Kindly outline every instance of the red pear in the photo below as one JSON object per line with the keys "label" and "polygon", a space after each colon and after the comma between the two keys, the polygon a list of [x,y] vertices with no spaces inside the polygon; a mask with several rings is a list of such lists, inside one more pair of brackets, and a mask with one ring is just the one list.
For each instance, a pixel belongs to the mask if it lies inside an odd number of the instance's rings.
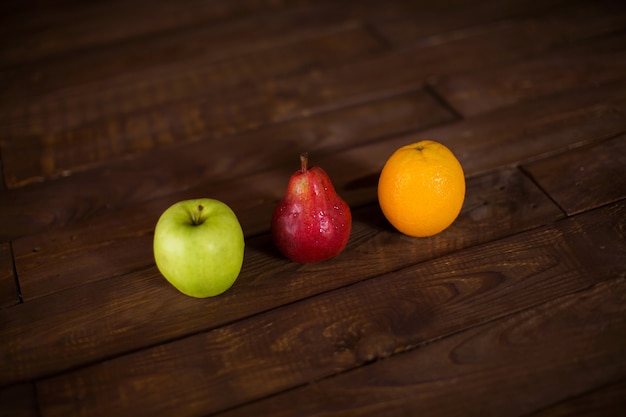
{"label": "red pear", "polygon": [[280,252],[294,262],[305,263],[317,262],[329,259],[337,255],[346,247],[351,231],[352,219],[349,206],[337,194],[328,176],[324,170],[316,166],[308,167],[308,155],[304,153],[300,155],[301,169],[293,174],[289,181],[285,197],[279,202],[273,213],[271,227],[273,239]]}

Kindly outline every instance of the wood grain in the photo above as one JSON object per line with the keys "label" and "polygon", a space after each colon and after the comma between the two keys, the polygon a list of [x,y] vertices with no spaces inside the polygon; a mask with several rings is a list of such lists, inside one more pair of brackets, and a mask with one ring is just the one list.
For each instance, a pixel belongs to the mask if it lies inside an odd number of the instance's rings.
{"label": "wood grain", "polygon": [[[626,374],[626,193],[624,189],[626,122],[626,3],[613,0],[339,0],[92,0],[7,0],[0,2],[0,416],[321,416],[477,416],[618,415],[623,411]],[[159,274],[152,255],[153,228],[160,214],[173,202],[195,197],[216,197],[234,208],[246,236],[245,263],[236,284],[220,297],[197,299],[182,295]],[[434,237],[418,239],[401,235],[385,220],[377,202],[377,180],[384,162],[398,147],[424,139],[440,141],[454,152],[464,168],[467,186],[463,210],[451,227]],[[269,229],[270,215],[306,150],[312,164],[324,168],[353,213],[353,229],[346,249],[330,261],[307,265],[290,262],[275,249]]]}
{"label": "wood grain", "polygon": [[575,88],[581,88],[623,79],[626,72],[626,37],[622,32],[611,36],[602,37],[547,53],[543,53],[511,64],[439,78],[433,86],[447,102],[464,116],[469,117],[521,101],[537,98]]}
{"label": "wood grain", "polygon": [[[310,384],[289,392],[221,414],[227,416],[270,415],[281,417],[323,415],[373,416],[377,415],[400,416],[416,413],[438,416],[459,415],[521,415],[543,408],[558,399],[564,399],[584,393],[594,386],[609,383],[626,375],[626,362],[622,351],[626,348],[624,309],[626,298],[626,281],[621,277],[549,301],[416,348],[408,352],[317,383]],[[449,395],[437,395],[443,388]],[[482,401],[488,395],[491,401]]]}
{"label": "wood grain", "polygon": [[402,15],[392,16],[381,19],[377,19],[374,26],[393,47],[399,48],[418,43],[434,43],[439,42],[447,35],[455,34],[460,35],[469,28],[514,18],[523,18],[542,13],[553,11],[555,5],[563,2],[559,0],[540,2],[529,1],[525,2],[511,1],[503,2],[495,0],[488,0],[469,3],[461,2],[439,2],[428,7],[405,11]]}
{"label": "wood grain", "polygon": [[[61,231],[14,241],[15,258],[24,298],[28,300],[107,277],[118,276],[153,265],[152,248],[152,232],[160,214],[169,205],[180,199],[190,198],[195,195],[190,193],[172,196],[160,202],[151,202],[146,205],[100,217],[83,226],[65,228]],[[524,225],[534,224],[545,217],[551,219],[558,217],[559,213],[547,200],[514,171],[506,171],[470,180],[465,205],[475,222],[490,221],[501,221],[492,225],[495,230],[509,230]],[[208,195],[226,202],[238,213],[245,235],[249,237],[267,232],[269,228],[269,219],[277,201],[284,192],[287,176],[260,174],[254,177],[255,184],[263,184],[266,190],[275,189],[275,194],[250,188],[250,178],[228,183]],[[515,204],[505,199],[520,198],[526,205]]]}
{"label": "wood grain", "polygon": [[4,180],[3,169],[2,157],[1,150],[2,150],[0,146],[0,192],[2,192],[6,190],[6,185]]}
{"label": "wood grain", "polygon": [[35,396],[35,386],[31,383],[25,383],[12,386],[8,388],[0,388],[0,417],[39,417],[40,415]]}
{"label": "wood grain", "polygon": [[[172,195],[187,190],[195,196],[215,195],[214,188],[222,186],[224,181],[249,176],[270,168],[276,177],[287,179],[298,167],[297,155],[307,149],[316,161],[323,155],[382,138],[452,120],[452,115],[424,91],[414,91],[407,94],[273,126],[227,140],[194,143],[187,146],[179,145],[110,164],[102,169],[94,169],[49,183],[11,190],[0,201],[0,241],[30,232],[30,234],[103,215],[113,210],[168,196],[167,202],[174,202]],[[46,211],[40,210],[40,200],[46,200]],[[162,203],[153,201],[152,205],[162,207]],[[275,191],[268,190],[273,199]],[[285,190],[281,182],[280,193]],[[17,206],[21,207],[19,211],[12,210]]]}
{"label": "wood grain", "polygon": [[[425,138],[436,139],[445,143],[458,155],[466,173],[470,175],[494,169],[503,164],[514,164],[533,157],[545,155],[583,143],[607,138],[622,133],[625,108],[624,82],[591,89],[564,93],[539,101],[502,109],[495,114],[478,117],[413,134],[396,137],[367,146],[363,146],[320,159],[318,163],[324,167],[333,167],[330,174],[341,190],[345,186],[348,193],[357,195],[354,200],[347,196],[350,203],[370,202],[374,197],[371,188],[353,186],[376,174],[389,154],[399,146]],[[146,199],[180,189],[181,183],[173,182],[170,189],[167,181],[180,175],[185,181],[205,180],[204,171],[208,167],[201,162],[199,166],[191,162],[171,172],[174,176],[166,177],[168,170],[159,170],[158,176],[141,177],[141,171],[136,173],[137,183],[133,181],[135,174],[132,161],[113,170],[105,169],[92,176],[86,175],[83,182],[101,184],[100,188],[80,187],[80,197],[76,193],[77,184],[68,178],[55,184],[54,188],[38,187],[15,190],[0,200],[0,230],[7,234],[0,240],[17,237],[22,233],[32,233],[90,217],[141,199]],[[235,152],[248,151],[246,147],[223,147],[213,144],[203,149],[206,154],[218,155],[222,161],[245,161],[245,153],[240,159]],[[34,195],[47,200],[48,211],[41,212]],[[209,184],[197,185],[196,195],[210,194]],[[171,152],[163,152],[159,157],[177,160]],[[280,176],[289,175],[292,169],[284,168]],[[153,155],[146,160],[158,162],[159,155]],[[212,146],[217,146],[221,153],[211,153]],[[22,208],[17,212],[13,210],[18,201]],[[186,167],[191,169],[186,173],[177,170]],[[160,163],[154,163],[153,169],[162,167]],[[120,178],[110,178],[120,171]],[[498,152],[497,158],[491,157],[494,151]],[[66,198],[67,193],[72,193],[73,198]],[[317,145],[310,145],[312,151]],[[187,152],[183,147],[179,152]]]}
{"label": "wood grain", "polygon": [[[19,4],[10,11],[0,15],[2,25],[0,34],[21,40],[19,44],[5,42],[1,57],[4,63],[11,64],[27,63],[61,55],[68,56],[86,49],[98,49],[130,39],[141,44],[143,40],[193,28],[217,26],[222,27],[234,26],[243,21],[255,22],[259,26],[272,25],[272,13],[288,19],[296,12],[308,11],[313,15],[320,10],[328,10],[327,20],[333,21],[331,14],[349,17],[355,21],[400,17],[410,10],[414,13],[440,3],[432,0],[417,3],[410,1],[394,1],[392,5],[370,0],[347,0],[340,2],[301,0],[278,1],[268,0],[221,0],[206,2],[196,0],[188,1],[182,8],[174,4],[141,0],[100,2],[87,4],[66,0],[33,5],[29,8]],[[456,0],[446,3],[457,4],[464,2]]]}
{"label": "wood grain", "polygon": [[9,243],[0,243],[0,308],[6,307],[12,305],[17,304],[19,300],[13,269],[13,259],[11,247]]}
{"label": "wood grain", "polygon": [[[244,54],[251,51],[278,44],[285,41],[284,33],[289,33],[290,41],[324,33],[356,26],[356,22],[346,15],[324,3],[286,8],[279,8],[272,13],[259,16],[251,15],[212,24],[182,25],[174,31],[163,30],[154,32],[149,36],[126,37],[123,42],[114,42],[104,43],[97,47],[82,49],[78,48],[76,53],[64,53],[46,57],[45,71],[40,68],[37,72],[37,62],[20,64],[19,62],[29,60],[14,58],[18,65],[10,66],[5,75],[11,80],[17,77],[39,75],[39,80],[43,82],[47,79],[64,78],[63,69],[69,70],[67,75],[77,75],[86,79],[105,78],[154,66],[165,64],[174,60],[183,60],[203,55],[211,56],[214,61]],[[7,52],[15,51],[20,52],[19,48],[28,48],[30,40],[22,38],[16,48],[7,48]],[[79,22],[68,30],[84,31]],[[47,44],[44,32],[43,43]],[[115,19],[114,14],[108,17]],[[13,59],[9,55],[5,59]]]}
{"label": "wood grain", "polygon": [[[243,129],[310,115],[389,96],[417,88],[433,76],[474,69],[518,59],[561,45],[565,42],[603,33],[615,26],[602,21],[594,25],[581,24],[581,17],[569,8],[539,19],[518,20],[482,27],[461,36],[454,36],[443,42],[376,55],[332,68],[328,68],[210,94],[183,102],[166,104],[141,112],[126,113],[122,124],[117,120],[112,127],[110,120],[100,120],[95,126],[72,123],[73,113],[65,113],[63,118],[47,117],[44,123],[27,123],[7,128],[5,147],[5,180],[11,189],[41,178],[71,172],[83,165],[121,155],[115,152],[115,145],[122,135],[125,153],[140,153],[173,140],[186,142],[215,137],[215,130],[224,134],[239,132]],[[319,10],[319,16],[308,9],[308,13],[301,12],[310,22],[300,28],[297,16],[290,20],[289,27],[272,30],[272,36],[294,27],[306,32],[307,25],[332,24],[322,23],[324,12]],[[97,57],[80,57],[80,62],[90,62],[90,71],[105,71],[108,65],[121,65],[125,60],[104,55],[101,59],[108,64],[100,63]],[[167,56],[141,44],[142,54],[149,54],[140,62],[146,66],[159,64],[149,61]],[[160,49],[177,39],[157,39],[151,41]],[[19,160],[25,148],[30,149],[28,160]],[[617,14],[610,17],[624,24],[626,17]],[[232,54],[232,45],[219,43]],[[63,65],[79,65],[64,58]],[[134,70],[123,66],[119,73]],[[78,68],[82,74],[89,74],[88,70]],[[51,75],[50,79],[59,79],[62,75]],[[139,47],[130,43],[133,53]],[[116,56],[124,51],[114,48]],[[103,77],[96,74],[89,76],[99,79]],[[210,48],[204,42],[199,48]],[[303,38],[293,33],[293,39]],[[190,54],[196,55],[192,45]],[[283,15],[279,22],[287,21]],[[220,33],[219,38],[229,35]]]}
{"label": "wood grain", "polygon": [[[559,337],[546,336],[544,325],[559,333],[560,337],[574,339],[580,330],[587,332],[580,351],[574,349],[561,364],[575,362],[581,351],[588,360],[608,368],[626,343],[619,335],[626,327],[622,305],[626,298],[626,284],[623,277],[588,290],[591,284],[614,278],[613,274],[589,276],[585,264],[577,261],[578,256],[605,258],[591,240],[585,253],[581,247],[568,245],[568,236],[590,228],[613,231],[616,242],[623,238],[614,228],[626,215],[625,205],[558,224],[558,229],[548,227],[463,251],[328,293],[205,333],[139,352],[42,382],[39,386],[41,403],[46,415],[90,415],[94,412],[110,415],[131,411],[126,398],[132,398],[132,408],[141,403],[139,415],[168,415],[174,411],[181,416],[211,413],[332,375],[418,346],[442,343],[453,348],[437,349],[438,355],[449,353],[452,363],[440,362],[446,357],[435,357],[435,366],[468,366],[470,378],[473,363],[491,360],[493,377],[485,379],[491,388],[507,374],[494,369],[498,366],[512,367],[518,378],[533,374],[510,358],[522,356],[537,343],[545,342],[555,355]],[[290,411],[290,416],[309,406],[303,393],[299,401],[290,403],[289,392],[269,413],[242,411],[241,415],[272,415],[279,409]],[[343,385],[349,397],[338,402],[355,400],[358,406],[377,401],[370,397],[371,389],[351,391],[350,385]],[[381,375],[403,381],[416,373],[389,364]],[[586,345],[590,340],[597,344],[614,342],[608,358],[593,359],[593,344]],[[594,314],[595,307],[607,303],[594,321],[588,319],[582,329],[576,328],[576,318]],[[626,252],[626,245],[622,242],[611,251],[612,264],[617,266]],[[613,375],[626,375],[626,362],[622,359],[610,374],[597,373],[601,379]],[[447,336],[486,323],[487,330],[469,330],[470,337]],[[545,366],[537,353],[525,358],[526,362],[538,361]],[[548,341],[536,340],[538,328],[542,330]],[[177,387],[202,386],[192,393]],[[164,393],[169,393],[169,401],[155,401]],[[389,360],[405,363],[406,354]],[[553,324],[558,319],[566,320],[564,327]],[[356,374],[367,373],[368,367],[360,367]],[[528,318],[530,307],[538,319]],[[595,328],[604,319],[604,331]],[[411,392],[419,390],[413,385],[406,388]],[[312,403],[323,408],[323,400]],[[276,404],[272,398],[267,403]]]}
{"label": "wood grain", "polygon": [[[422,139],[438,139],[449,146],[459,158],[467,175],[474,175],[503,165],[516,164],[538,156],[552,154],[588,141],[605,139],[623,131],[626,117],[626,88],[623,83],[551,97],[539,103],[534,102],[503,109],[494,115],[473,118],[412,134],[399,136],[322,157],[315,162],[327,170],[340,194],[352,207],[376,201],[377,175],[388,155],[402,145]],[[217,185],[204,185],[165,197],[159,202],[153,201],[140,207],[128,208],[127,214],[115,212],[110,215],[76,228],[65,229],[59,233],[22,239],[15,242],[16,265],[24,283],[23,292],[25,297],[29,297],[27,274],[29,270],[44,271],[45,281],[56,276],[55,282],[76,283],[69,272],[60,275],[57,271],[69,265],[77,272],[78,281],[98,279],[107,274],[119,275],[151,264],[150,243],[152,228],[162,211],[176,201],[201,195],[213,196],[237,207],[238,213],[244,219],[244,229],[248,234],[266,231],[275,202],[283,195],[286,180],[293,170],[292,166],[288,169],[271,170],[251,178],[244,178]],[[91,249],[109,247],[108,258]],[[59,269],[52,267],[46,259],[49,250],[51,262],[59,263]],[[81,266],[99,265],[87,274]],[[69,213],[76,213],[75,207],[71,207]],[[138,196],[142,192],[135,187]]]}
{"label": "wood grain", "polygon": [[[381,42],[362,28],[355,28],[279,44],[228,59],[216,61],[210,57],[199,56],[180,61],[172,61],[140,71],[126,72],[104,79],[77,79],[79,75],[86,77],[84,71],[68,77],[53,77],[46,83],[36,82],[22,74],[15,74],[25,79],[16,80],[15,84],[8,85],[3,97],[5,112],[3,124],[9,132],[39,132],[43,129],[66,130],[105,119],[110,121],[117,116],[135,113],[161,105],[208,94],[217,91],[244,84],[249,88],[261,80],[337,65],[375,53],[382,49]],[[33,90],[24,101],[24,85]]]}
{"label": "wood grain", "polygon": [[[266,13],[283,9],[283,4],[270,1],[238,0],[204,2],[196,0],[186,2],[184,8],[165,2],[153,2],[142,0],[93,2],[88,5],[77,2],[60,2],[32,5],[28,8],[3,14],[1,35],[5,38],[0,59],[4,65],[40,60],[54,55],[67,54],[89,48],[95,48],[129,39],[144,37],[195,25],[212,26],[221,24],[225,21],[241,19],[261,13]],[[294,2],[290,3],[307,3],[304,1]],[[20,42],[10,42],[17,38]]]}
{"label": "wood grain", "polygon": [[[0,16],[1,34],[7,37],[0,57],[3,63],[15,65],[60,55],[68,55],[88,48],[95,49],[129,39],[146,38],[185,29],[191,27],[224,25],[243,20],[255,20],[261,24],[272,13],[284,13],[305,8],[314,9],[316,4],[332,3],[332,12],[349,16],[356,20],[377,20],[396,19],[407,15],[419,17],[432,10],[439,11],[438,15],[429,14],[430,22],[434,20],[447,21],[445,14],[460,9],[465,18],[457,24],[481,23],[483,13],[489,13],[492,17],[512,14],[510,9],[521,10],[535,9],[538,5],[528,6],[528,2],[516,1],[507,2],[508,8],[497,7],[499,3],[491,1],[477,1],[472,10],[462,1],[448,1],[443,5],[436,1],[395,1],[384,5],[377,1],[367,0],[345,0],[340,3],[305,0],[276,1],[238,0],[226,0],[207,2],[195,0],[186,2],[184,9],[173,4],[141,0],[98,2],[91,2],[87,5],[80,2],[66,0],[25,6],[23,1],[11,7],[4,2],[4,13]],[[8,41],[19,38],[19,43]]]}
{"label": "wood grain", "polygon": [[609,417],[618,415],[622,413],[624,398],[626,398],[626,381],[622,381],[610,384],[561,402],[549,406],[535,413],[529,414],[529,417],[562,417],[574,415],[578,417]]}
{"label": "wood grain", "polygon": [[570,215],[589,210],[622,199],[626,197],[626,183],[623,179],[626,172],[626,135],[621,135],[610,140],[591,146],[578,149],[543,160],[531,163],[525,168],[545,191]]}
{"label": "wood grain", "polygon": [[[87,271],[71,278],[68,267],[56,277],[48,276],[49,283],[54,282],[53,294],[29,301],[0,315],[0,320],[7,323],[3,332],[11,342],[0,349],[10,360],[0,379],[0,384],[45,375],[110,356],[219,326],[229,322],[311,296],[483,242],[547,223],[561,216],[561,212],[518,171],[506,171],[473,179],[468,182],[468,196],[462,214],[450,228],[432,239],[416,240],[401,235],[390,227],[376,205],[353,211],[353,231],[347,249],[331,262],[308,265],[292,264],[277,252],[268,233],[247,241],[244,267],[235,285],[223,296],[207,300],[197,300],[181,295],[162,278],[155,267],[117,277],[109,270],[97,281],[59,291],[67,279],[90,279]],[[86,252],[104,260],[101,265],[114,264],[112,258],[93,250]],[[151,258],[150,244],[141,250]],[[86,308],[84,315],[76,316],[74,312]],[[474,229],[482,230],[481,234],[467,233]],[[25,295],[29,284],[23,282]],[[96,259],[84,263],[94,265]],[[97,274],[101,266],[90,273]]]}
{"label": "wood grain", "polygon": [[[546,2],[512,2],[484,1],[465,4],[451,4],[444,14],[440,9],[425,13],[417,12],[377,23],[377,28],[389,43],[397,48],[401,48],[418,44],[439,43],[448,38],[461,37],[490,23],[504,23],[517,20],[525,20],[537,35],[546,35],[553,31],[562,33],[562,41],[575,40],[569,36],[582,30],[591,35],[598,29],[603,33],[623,29],[625,14],[623,6],[611,0],[603,0],[591,3],[587,1],[579,1],[567,2],[567,7],[563,7],[565,3],[557,0]],[[459,26],[454,22],[466,22]],[[472,20],[467,19],[470,15]]]}
{"label": "wood grain", "polygon": [[[493,112],[414,134],[409,134],[397,139],[397,143],[410,143],[422,139],[441,138],[455,153],[461,162],[466,173],[476,173],[495,168],[489,161],[498,160],[498,167],[507,164],[517,164],[544,157],[586,144],[611,138],[624,132],[625,103],[619,92],[626,87],[624,80],[586,89],[570,91],[548,97],[542,100],[523,102],[515,106],[501,108]],[[356,155],[360,149],[354,149]]]}

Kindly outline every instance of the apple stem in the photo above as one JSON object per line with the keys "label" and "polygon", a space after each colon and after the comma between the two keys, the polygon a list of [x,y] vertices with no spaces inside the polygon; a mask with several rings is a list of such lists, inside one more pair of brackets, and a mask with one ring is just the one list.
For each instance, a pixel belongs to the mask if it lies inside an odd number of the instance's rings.
{"label": "apple stem", "polygon": [[201,213],[204,208],[202,205],[198,205],[197,209],[198,211],[198,216],[196,217],[195,213],[193,213],[191,214],[192,220],[192,224],[195,225],[199,225],[200,223]]}
{"label": "apple stem", "polygon": [[300,155],[301,167],[301,171],[302,173],[306,173],[308,168],[308,152],[302,152]]}

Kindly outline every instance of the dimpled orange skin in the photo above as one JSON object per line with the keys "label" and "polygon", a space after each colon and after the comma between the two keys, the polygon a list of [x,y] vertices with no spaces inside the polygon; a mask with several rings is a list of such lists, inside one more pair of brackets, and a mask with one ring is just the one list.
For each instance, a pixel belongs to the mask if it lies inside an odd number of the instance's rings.
{"label": "dimpled orange skin", "polygon": [[380,206],[386,218],[398,231],[413,237],[428,237],[439,233],[452,224],[460,212],[465,198],[465,181],[463,169],[454,154],[445,146],[435,141],[425,140],[399,148],[391,155],[383,167],[378,184],[378,197]]}

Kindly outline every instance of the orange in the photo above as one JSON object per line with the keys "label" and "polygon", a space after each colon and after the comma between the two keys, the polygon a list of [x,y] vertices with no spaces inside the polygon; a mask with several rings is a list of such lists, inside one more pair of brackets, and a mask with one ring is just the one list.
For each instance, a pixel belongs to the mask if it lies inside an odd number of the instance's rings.
{"label": "orange", "polygon": [[380,206],[387,220],[399,231],[409,236],[420,237],[432,236],[442,231],[452,224],[459,214],[465,198],[465,181],[463,169],[454,154],[444,145],[435,141],[425,140],[398,148],[385,163],[380,176],[378,186],[378,197]]}

